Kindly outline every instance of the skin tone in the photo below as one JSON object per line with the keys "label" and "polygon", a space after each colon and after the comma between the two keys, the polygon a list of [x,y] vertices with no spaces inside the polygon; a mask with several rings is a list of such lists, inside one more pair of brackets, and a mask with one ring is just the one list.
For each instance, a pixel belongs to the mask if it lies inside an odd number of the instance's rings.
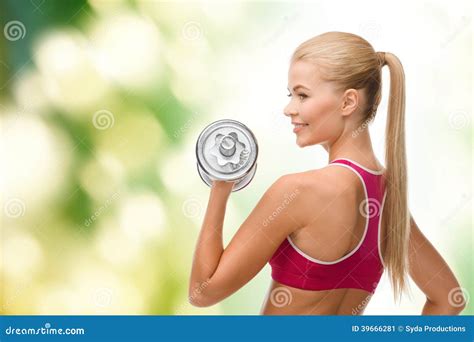
{"label": "skin tone", "polygon": [[298,133],[296,142],[298,146],[302,147],[319,144],[323,146],[328,153],[329,161],[342,157],[354,160],[362,160],[364,165],[377,170],[382,168],[381,164],[376,160],[368,130],[364,129],[354,136],[351,134],[359,128],[364,114],[362,110],[365,106],[364,93],[354,89],[348,89],[344,91],[339,91],[334,84],[322,80],[316,66],[305,61],[299,61],[293,64],[289,71],[289,80],[291,85],[288,87],[290,100],[284,111],[285,115],[291,118],[291,122],[301,122],[309,124]]}
{"label": "skin tone", "polygon": [[[340,213],[349,213],[354,204],[347,199],[353,198],[362,201],[360,182],[352,172],[340,167],[327,167],[320,169],[282,176],[272,184],[243,223],[225,249],[223,245],[222,233],[226,207],[233,186],[232,182],[216,181],[212,184],[208,205],[195,250],[189,286],[189,300],[193,305],[202,307],[216,304],[229,296],[249,282],[268,262],[280,244],[290,235],[301,250],[315,258],[326,261],[333,261],[350,252],[360,241],[365,218],[354,218]],[[290,66],[288,77],[288,85],[290,100],[283,113],[294,122],[307,124],[296,135],[296,144],[301,147],[318,144],[323,146],[328,153],[329,161],[339,158],[348,158],[374,170],[384,169],[374,155],[368,130],[364,129],[355,136],[351,135],[360,125],[365,105],[364,92],[356,89],[339,90],[332,84],[322,80],[316,66],[299,60]],[[449,303],[449,291],[460,286],[448,265],[422,233],[412,218],[409,249],[410,267],[410,276],[427,297],[422,314],[458,314],[464,306],[454,306]],[[261,314],[362,314],[370,298],[370,293],[359,289],[341,289],[322,291],[309,291],[288,287],[272,280],[262,307]],[[274,305],[269,298],[272,291],[285,287],[291,294],[291,305]],[[274,211],[292,194],[298,193],[280,214],[274,216]],[[380,243],[384,251],[383,238]],[[269,216],[273,218],[268,225]]]}

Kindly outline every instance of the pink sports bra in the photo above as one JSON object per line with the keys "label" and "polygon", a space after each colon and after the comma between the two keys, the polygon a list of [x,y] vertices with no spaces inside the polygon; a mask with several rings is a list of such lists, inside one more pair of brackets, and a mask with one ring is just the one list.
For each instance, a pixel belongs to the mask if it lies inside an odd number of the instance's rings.
{"label": "pink sports bra", "polygon": [[360,289],[374,293],[384,269],[380,248],[380,230],[381,216],[386,196],[383,172],[368,169],[349,159],[340,158],[333,161],[328,165],[336,165],[345,167],[356,173],[363,183],[366,195],[365,208],[362,213],[366,218],[366,226],[361,240],[356,248],[338,260],[327,262],[318,260],[307,255],[296,246],[289,236],[283,241],[269,261],[272,269],[272,278],[282,284],[306,290],[326,290],[344,288],[351,288]]}

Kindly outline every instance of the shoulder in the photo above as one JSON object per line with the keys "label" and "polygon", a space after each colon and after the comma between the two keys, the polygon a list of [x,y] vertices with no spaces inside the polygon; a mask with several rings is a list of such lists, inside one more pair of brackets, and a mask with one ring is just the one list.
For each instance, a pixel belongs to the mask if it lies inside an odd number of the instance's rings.
{"label": "shoulder", "polygon": [[293,206],[295,211],[301,211],[301,215],[308,211],[315,213],[326,208],[328,203],[334,203],[334,201],[343,201],[352,199],[358,191],[362,189],[359,178],[354,172],[347,168],[341,167],[327,166],[322,168],[301,172],[289,174],[280,177],[272,186],[272,192],[282,197],[287,196],[293,200]]}
{"label": "shoulder", "polygon": [[315,203],[316,197],[323,198],[327,196],[323,195],[328,191],[330,187],[327,183],[323,174],[318,170],[309,171],[287,174],[280,176],[270,187],[267,191],[267,195],[273,204],[278,204],[276,202],[285,203],[288,208],[299,216],[301,216],[310,202]]}
{"label": "shoulder", "polygon": [[295,190],[300,188],[304,184],[300,176],[297,176],[300,174],[287,174],[280,176],[271,186],[273,189],[282,191],[286,190],[295,189]]}
{"label": "shoulder", "polygon": [[273,193],[282,195],[287,194],[300,195],[306,192],[313,187],[315,182],[317,182],[317,176],[308,172],[301,172],[297,173],[286,174],[281,176],[270,186],[269,190]]}
{"label": "shoulder", "polygon": [[293,174],[287,174],[282,176],[281,176],[273,182],[266,192],[267,197],[273,202],[278,201],[284,200],[290,197],[292,201],[296,201],[301,194],[305,185],[301,178]]}
{"label": "shoulder", "polygon": [[360,183],[357,175],[350,169],[343,167],[338,167],[330,165],[317,169],[283,175],[272,185],[277,189],[285,190],[292,189],[298,189],[298,192],[312,194],[323,198],[339,192],[349,186]]}
{"label": "shoulder", "polygon": [[[331,167],[324,167],[324,168],[289,174],[282,175],[272,183],[263,196],[258,206],[267,215],[278,216],[282,221],[284,217],[287,219],[282,225],[288,234],[313,222],[315,217],[320,217],[327,209],[328,203],[332,203],[333,208],[338,207],[337,203],[347,196],[340,196],[344,192],[350,191],[350,183],[358,181],[356,176],[346,169]],[[278,215],[283,212],[286,215]]]}

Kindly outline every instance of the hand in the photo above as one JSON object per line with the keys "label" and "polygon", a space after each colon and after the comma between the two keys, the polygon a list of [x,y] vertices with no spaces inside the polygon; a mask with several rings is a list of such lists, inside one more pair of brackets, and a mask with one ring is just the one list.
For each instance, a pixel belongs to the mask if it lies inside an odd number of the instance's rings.
{"label": "hand", "polygon": [[222,192],[228,195],[232,192],[233,187],[235,183],[235,181],[224,181],[214,180],[212,184],[211,190]]}

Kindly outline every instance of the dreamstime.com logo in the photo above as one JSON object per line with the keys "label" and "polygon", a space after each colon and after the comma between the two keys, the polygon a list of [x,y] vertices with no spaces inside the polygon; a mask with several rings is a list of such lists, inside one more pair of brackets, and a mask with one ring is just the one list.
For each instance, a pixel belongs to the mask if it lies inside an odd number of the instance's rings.
{"label": "dreamstime.com logo", "polygon": [[185,216],[189,218],[193,218],[200,217],[204,209],[200,201],[200,200],[195,197],[190,197],[184,201],[182,207],[182,211]]}
{"label": "dreamstime.com logo", "polygon": [[198,286],[193,289],[192,293],[188,298],[189,303],[195,303],[197,298],[202,292],[211,282],[211,280],[210,278],[205,281],[199,284],[197,284]]}
{"label": "dreamstime.com logo", "polygon": [[182,35],[184,39],[191,41],[195,41],[200,39],[203,34],[203,30],[200,24],[200,23],[193,21],[188,21],[182,28]]}
{"label": "dreamstime.com logo", "polygon": [[85,335],[85,329],[81,328],[52,328],[50,323],[45,323],[44,327],[36,328],[15,328],[10,326],[5,329],[5,334],[8,335]]}
{"label": "dreamstime.com logo", "polygon": [[373,116],[369,116],[369,118],[368,118],[356,129],[352,131],[352,137],[355,138],[366,129],[367,129],[369,125],[373,119]]}
{"label": "dreamstime.com logo", "polygon": [[455,307],[459,307],[466,306],[469,301],[470,298],[469,293],[465,288],[460,287],[456,287],[452,289],[451,290],[448,295],[448,300],[449,304]]}
{"label": "dreamstime.com logo", "polygon": [[359,211],[363,217],[367,218],[371,218],[375,217],[380,214],[379,213],[381,208],[381,206],[380,202],[373,198],[369,198],[362,201],[359,206]]}
{"label": "dreamstime.com logo", "polygon": [[115,191],[112,195],[108,197],[104,204],[99,207],[91,216],[84,221],[84,225],[85,227],[89,227],[92,223],[96,221],[101,214],[116,200],[120,193],[120,191]]}
{"label": "dreamstime.com logo", "polygon": [[285,198],[279,206],[273,211],[271,215],[268,216],[262,223],[263,226],[266,227],[283,211],[284,211],[287,206],[295,199],[300,192],[298,188],[296,188],[290,195],[286,194],[285,193]]}
{"label": "dreamstime.com logo", "polygon": [[109,128],[113,127],[115,120],[113,113],[107,110],[103,109],[94,113],[93,117],[92,122],[95,128],[101,130],[105,130]]}
{"label": "dreamstime.com logo", "polygon": [[23,200],[19,198],[11,198],[6,201],[6,202],[3,207],[5,215],[10,218],[17,218],[25,215],[26,207],[26,206]]}
{"label": "dreamstime.com logo", "polygon": [[292,294],[290,290],[284,287],[277,287],[271,291],[270,298],[271,303],[276,307],[280,308],[291,304],[292,300]]}
{"label": "dreamstime.com logo", "polygon": [[9,21],[4,27],[4,37],[10,41],[16,41],[22,39],[26,36],[26,28],[24,24],[20,21],[16,20],[12,20],[14,21]]}

